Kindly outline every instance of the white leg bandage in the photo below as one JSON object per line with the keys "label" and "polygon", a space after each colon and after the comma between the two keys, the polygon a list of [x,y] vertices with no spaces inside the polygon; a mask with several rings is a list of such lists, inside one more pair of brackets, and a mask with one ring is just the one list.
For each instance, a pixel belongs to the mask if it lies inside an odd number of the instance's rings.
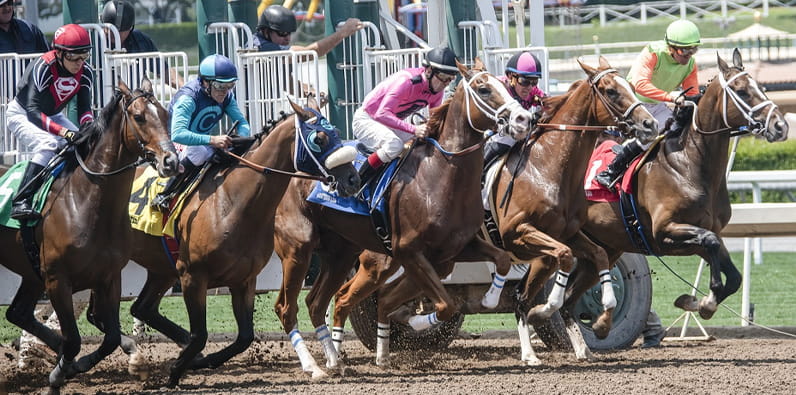
{"label": "white leg bandage", "polygon": [[409,324],[414,330],[419,331],[427,329],[439,323],[436,312],[424,315],[416,315],[411,317],[408,322]]}
{"label": "white leg bandage", "polygon": [[506,279],[498,274],[496,272],[494,275],[493,281],[489,289],[482,299],[481,303],[484,308],[490,309],[494,309],[497,305],[499,301]]}
{"label": "white leg bandage", "polygon": [[601,286],[602,290],[602,299],[601,299],[604,309],[607,310],[615,307],[617,303],[613,290],[611,278],[610,271],[604,270],[599,273]]}

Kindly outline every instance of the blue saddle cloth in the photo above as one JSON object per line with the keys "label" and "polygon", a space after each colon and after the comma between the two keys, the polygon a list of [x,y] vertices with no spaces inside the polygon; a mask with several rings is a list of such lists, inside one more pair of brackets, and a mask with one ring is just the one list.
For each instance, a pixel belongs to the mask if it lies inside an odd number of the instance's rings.
{"label": "blue saddle cloth", "polygon": [[[327,187],[320,182],[316,181],[313,189],[307,199],[307,201],[319,204],[343,212],[368,216],[375,214],[384,215],[387,211],[386,199],[383,198],[386,192],[388,184],[397,167],[398,161],[391,161],[382,172],[363,188],[360,196],[344,197],[339,196],[336,191],[329,191]],[[354,164],[357,169],[366,164],[366,156],[360,152],[355,160]],[[351,142],[347,142],[346,145],[356,145],[355,141]]]}

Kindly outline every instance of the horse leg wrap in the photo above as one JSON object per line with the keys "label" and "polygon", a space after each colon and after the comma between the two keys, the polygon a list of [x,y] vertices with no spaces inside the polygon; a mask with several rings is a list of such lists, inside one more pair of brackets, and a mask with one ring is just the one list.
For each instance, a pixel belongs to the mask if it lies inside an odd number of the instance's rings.
{"label": "horse leg wrap", "polygon": [[502,292],[506,279],[498,274],[496,272],[494,275],[493,281],[489,289],[482,299],[481,304],[484,308],[490,309],[494,309],[499,302],[500,296]]}
{"label": "horse leg wrap", "polygon": [[289,334],[290,340],[298,356],[302,366],[302,370],[306,372],[314,372],[313,366],[317,368],[317,365],[304,342],[302,337],[297,329],[293,329]]}
{"label": "horse leg wrap", "polygon": [[376,362],[377,366],[385,366],[389,364],[389,357],[390,327],[390,323],[382,323],[378,322],[377,325],[377,339]]}
{"label": "horse leg wrap", "polygon": [[556,279],[547,301],[542,310],[546,317],[549,317],[554,312],[560,309],[563,304],[565,290],[567,285],[569,273],[559,270],[556,275]]}
{"label": "horse leg wrap", "polygon": [[332,330],[332,340],[336,351],[340,354],[342,349],[342,345],[344,338],[344,332],[343,327],[333,327]]}
{"label": "horse leg wrap", "polygon": [[338,354],[333,344],[331,335],[327,326],[328,325],[321,325],[315,329],[316,335],[323,348],[327,360],[326,367],[329,368],[333,368],[337,367],[338,363]]}
{"label": "horse leg wrap", "polygon": [[612,285],[610,271],[604,270],[599,273],[602,290],[602,297],[601,301],[605,310],[607,310],[616,307],[617,304]]}
{"label": "horse leg wrap", "polygon": [[421,331],[429,328],[439,323],[436,312],[424,315],[416,315],[411,317],[408,322],[411,327],[416,331]]}
{"label": "horse leg wrap", "polygon": [[524,317],[517,320],[517,326],[521,348],[521,360],[530,366],[537,366],[541,364],[541,362],[536,355],[532,347],[531,340],[530,329]]}

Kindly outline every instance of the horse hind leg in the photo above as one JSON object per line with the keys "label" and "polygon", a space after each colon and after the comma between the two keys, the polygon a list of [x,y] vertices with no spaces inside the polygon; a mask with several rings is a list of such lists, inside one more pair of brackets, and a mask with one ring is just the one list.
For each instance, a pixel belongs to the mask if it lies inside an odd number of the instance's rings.
{"label": "horse hind leg", "polygon": [[23,278],[20,286],[12,302],[9,306],[6,312],[6,317],[9,322],[19,327],[25,331],[39,339],[54,352],[59,352],[63,339],[58,333],[37,320],[34,313],[39,296],[41,296],[43,291],[43,285],[38,279],[33,281],[29,279]]}
{"label": "horse hind leg", "polygon": [[[577,257],[581,260],[590,262],[591,273],[589,274],[590,280],[595,278],[595,273],[599,278],[599,282],[601,286],[601,303],[603,307],[603,311],[599,316],[592,326],[595,336],[600,339],[605,339],[608,335],[612,326],[612,313],[617,304],[612,285],[612,281],[610,271],[610,262],[607,254],[604,249],[593,242],[583,233],[579,231],[568,243],[572,250],[577,252]],[[578,299],[582,292],[577,295]]]}
{"label": "horse hind leg", "polygon": [[159,311],[159,307],[163,297],[170,287],[171,288],[178,279],[175,275],[160,273],[149,270],[147,272],[147,279],[139,295],[133,303],[130,310],[132,316],[142,321],[151,328],[161,333],[183,348],[190,342],[190,333],[186,330],[164,316]]}
{"label": "horse hind leg", "polygon": [[[204,349],[208,338],[206,323],[206,302],[207,284],[205,279],[190,274],[186,272],[181,279],[181,285],[183,293],[183,297],[188,315],[190,326],[190,341],[180,353],[177,359],[170,369],[169,379],[167,383],[168,387],[173,388],[178,385],[180,379],[193,362],[195,357]],[[187,264],[178,261],[178,267],[188,266]]]}
{"label": "horse hind leg", "polygon": [[[129,356],[128,363],[128,373],[133,376],[139,377],[143,382],[149,375],[146,358],[138,350],[135,340],[123,334],[120,328],[120,347],[125,354]],[[107,333],[105,329],[105,325],[103,321],[97,317],[96,310],[94,305],[96,297],[92,291],[86,311],[86,317],[88,321],[103,333]],[[76,300],[73,304],[75,309],[75,314],[78,315],[83,308],[77,306],[81,304],[85,305],[86,301],[80,301]],[[76,297],[81,294],[78,293],[74,295]]]}

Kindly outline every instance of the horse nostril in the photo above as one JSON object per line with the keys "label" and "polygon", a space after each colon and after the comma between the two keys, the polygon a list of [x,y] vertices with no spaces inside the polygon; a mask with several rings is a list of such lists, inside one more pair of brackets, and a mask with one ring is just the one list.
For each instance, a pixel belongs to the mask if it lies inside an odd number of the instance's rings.
{"label": "horse nostril", "polygon": [[644,120],[643,123],[642,123],[645,128],[652,129],[653,127],[653,121],[651,120]]}

